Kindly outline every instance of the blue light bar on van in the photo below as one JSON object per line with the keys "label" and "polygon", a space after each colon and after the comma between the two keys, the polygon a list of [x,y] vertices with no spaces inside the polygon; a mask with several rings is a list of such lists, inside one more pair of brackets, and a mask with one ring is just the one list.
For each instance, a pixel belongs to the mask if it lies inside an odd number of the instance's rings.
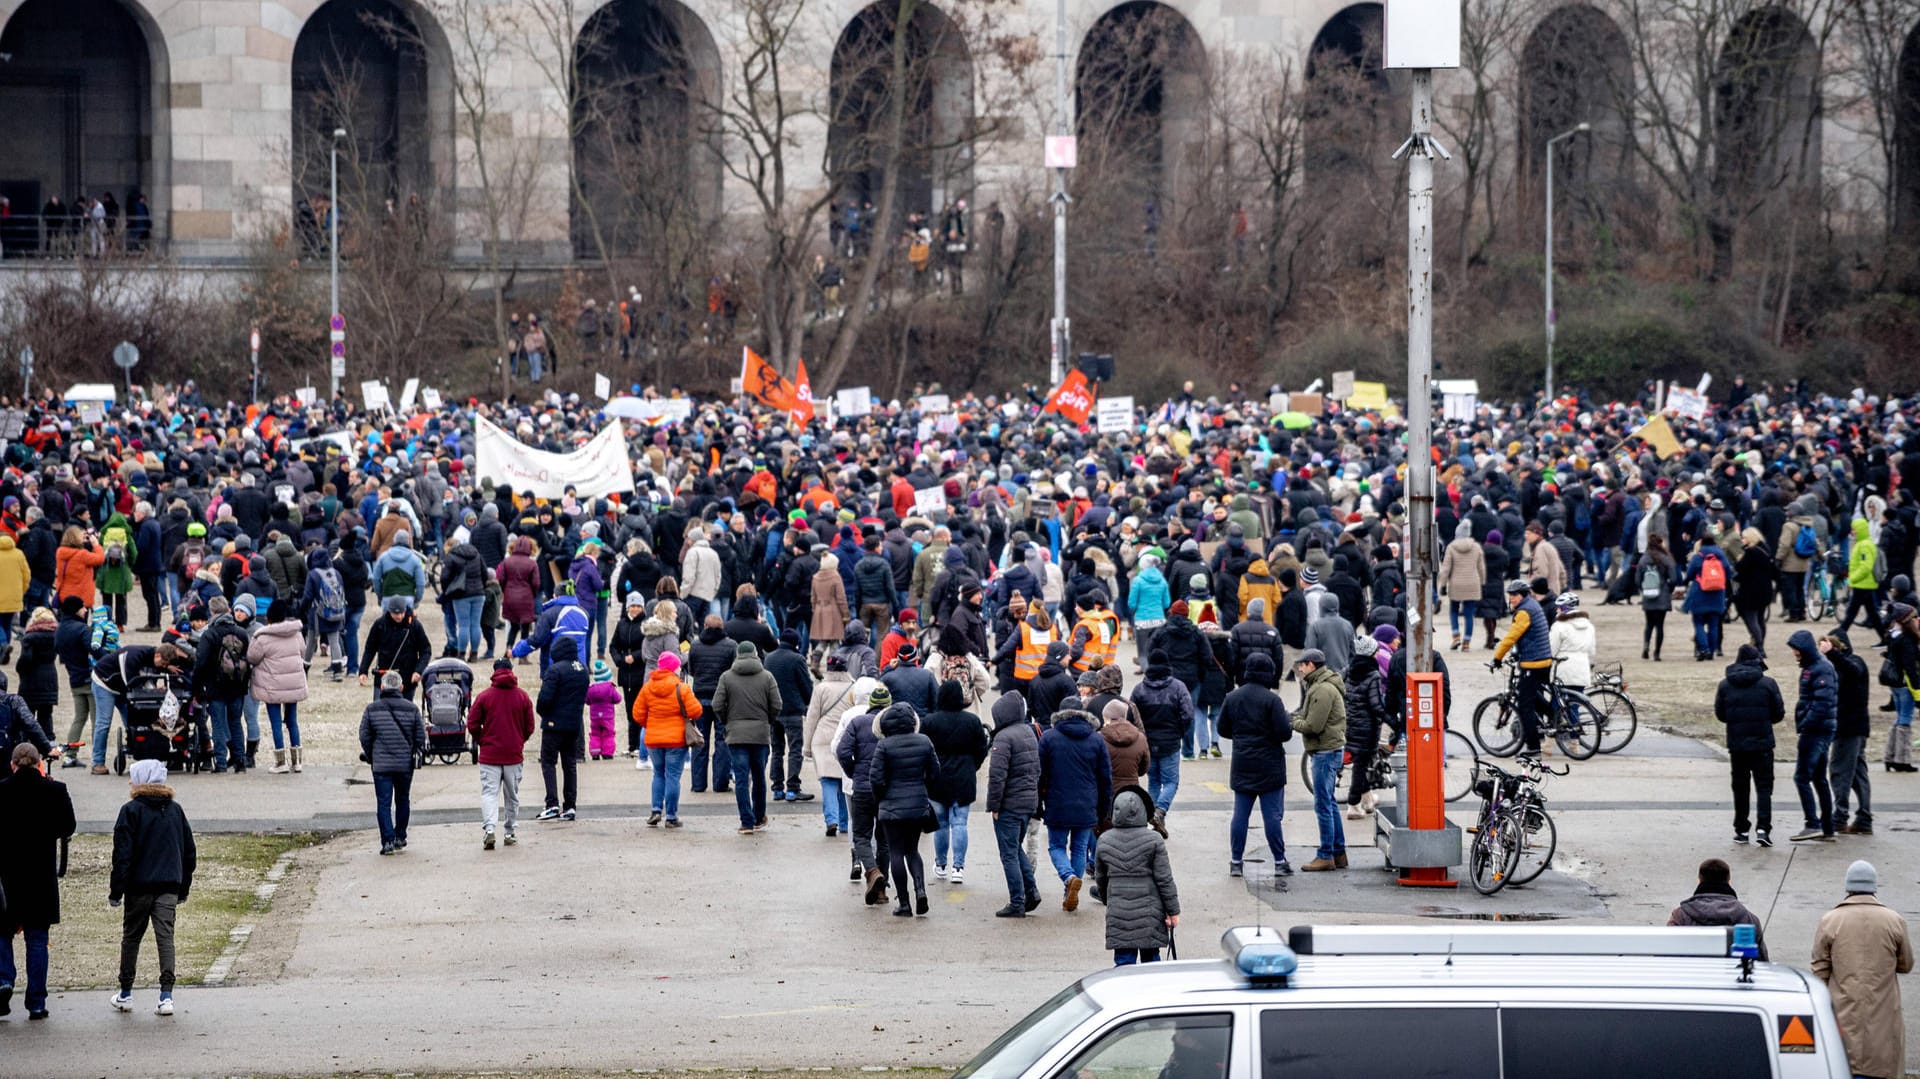
{"label": "blue light bar on van", "polygon": [[1296,972],[1298,965],[1296,953],[1288,945],[1279,931],[1266,927],[1236,927],[1223,934],[1221,947],[1239,972],[1251,981],[1283,983]]}
{"label": "blue light bar on van", "polygon": [[1759,952],[1757,927],[1749,924],[1740,924],[1732,927],[1731,941],[1728,955],[1733,958],[1750,959],[1758,958]]}

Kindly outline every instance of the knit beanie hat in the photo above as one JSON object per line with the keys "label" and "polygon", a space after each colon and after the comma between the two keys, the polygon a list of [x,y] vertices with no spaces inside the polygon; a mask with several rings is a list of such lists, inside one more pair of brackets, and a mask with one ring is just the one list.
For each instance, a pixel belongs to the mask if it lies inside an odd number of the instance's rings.
{"label": "knit beanie hat", "polygon": [[592,681],[597,683],[611,681],[613,673],[609,664],[604,660],[595,660],[592,666]]}
{"label": "knit beanie hat", "polygon": [[657,661],[657,670],[673,673],[677,673],[681,667],[681,660],[678,654],[671,651],[661,653]]}
{"label": "knit beanie hat", "polygon": [[1856,860],[1848,867],[1845,877],[1845,887],[1848,894],[1875,894],[1879,885],[1877,871],[1872,864],[1864,860]]}
{"label": "knit beanie hat", "polygon": [[871,692],[868,702],[869,711],[879,713],[892,705],[893,699],[889,689],[883,685],[877,687]]}

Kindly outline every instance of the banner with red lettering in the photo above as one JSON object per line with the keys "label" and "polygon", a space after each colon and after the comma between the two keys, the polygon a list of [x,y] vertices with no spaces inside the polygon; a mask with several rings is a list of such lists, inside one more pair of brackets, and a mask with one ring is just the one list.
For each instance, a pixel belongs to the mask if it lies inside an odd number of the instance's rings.
{"label": "banner with red lettering", "polygon": [[1086,376],[1077,369],[1070,372],[1059,386],[1051,392],[1041,414],[1052,410],[1077,425],[1084,425],[1094,406],[1093,397]]}
{"label": "banner with red lettering", "polygon": [[815,412],[814,400],[803,358],[797,361],[795,387],[789,413],[795,423],[803,426],[813,419]]}

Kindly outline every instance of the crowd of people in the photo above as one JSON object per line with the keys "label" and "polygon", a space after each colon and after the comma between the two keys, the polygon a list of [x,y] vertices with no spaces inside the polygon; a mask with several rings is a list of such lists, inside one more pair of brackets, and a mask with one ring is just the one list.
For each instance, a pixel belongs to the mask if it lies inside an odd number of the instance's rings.
{"label": "crowd of people", "polygon": [[[1398,740],[1404,712],[1409,589],[1403,424],[1391,411],[1340,411],[1296,422],[1236,385],[1216,399],[1185,390],[1104,434],[1038,408],[1038,396],[956,396],[937,414],[916,397],[852,417],[803,423],[746,399],[692,402],[686,420],[631,425],[632,488],[588,496],[512,489],[478,467],[472,420],[484,417],[538,450],[577,449],[602,423],[596,404],[559,396],[368,414],[334,402],[212,406],[188,383],[88,425],[56,402],[35,402],[0,474],[0,636],[19,687],[0,701],[12,743],[105,775],[115,715],[127,726],[135,683],[157,674],[179,682],[193,753],[215,774],[247,772],[261,757],[263,705],[275,775],[303,771],[299,715],[314,662],[371,690],[357,741],[374,777],[383,854],[406,849],[410,777],[428,738],[428,667],[445,659],[493,668],[464,711],[482,777],[482,844],[517,843],[520,774],[537,730],[545,821],[576,818],[582,763],[624,759],[651,776],[649,827],[679,829],[682,790],[733,794],[742,838],[766,828],[769,801],[816,801],[868,903],[927,915],[926,834],[936,880],[965,881],[971,806],[985,801],[1013,919],[1042,904],[1030,838],[1041,835],[1063,909],[1104,897],[1117,958],[1153,959],[1180,914],[1164,848],[1184,766],[1231,751],[1232,864],[1238,876],[1256,805],[1278,878],[1294,872],[1281,833],[1287,745],[1310,757],[1316,839],[1303,873],[1349,866],[1333,775],[1350,762],[1349,816],[1370,810],[1366,762]],[[1878,677],[1894,716],[1885,766],[1908,772],[1920,652],[1912,577],[1920,526],[1920,402],[1815,395],[1802,385],[1752,390],[1739,379],[1702,420],[1671,419],[1677,446],[1640,437],[1653,397],[1481,406],[1435,433],[1437,649],[1517,664],[1525,750],[1541,753],[1540,691],[1586,684],[1599,654],[1587,603],[1640,605],[1644,661],[1663,661],[1667,611],[1688,613],[1696,661],[1719,658],[1726,629],[1747,635],[1714,702],[1733,751],[1737,840],[1769,843],[1773,729],[1785,702],[1765,670],[1771,622],[1811,623],[1810,602],[1834,606],[1837,626],[1786,640],[1801,673],[1795,713],[1805,840],[1869,833],[1866,651],[1885,649]],[[121,641],[134,628],[161,634],[152,645]],[[420,611],[440,608],[438,641]],[[129,625],[137,588],[145,623]]]}

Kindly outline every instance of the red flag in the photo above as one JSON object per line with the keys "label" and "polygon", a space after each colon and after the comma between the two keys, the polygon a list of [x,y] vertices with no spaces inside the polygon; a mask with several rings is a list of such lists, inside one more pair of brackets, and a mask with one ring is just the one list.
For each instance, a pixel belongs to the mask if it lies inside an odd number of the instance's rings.
{"label": "red flag", "polygon": [[794,388],[766,361],[750,348],[743,347],[742,390],[772,408],[785,411],[796,408]]}
{"label": "red flag", "polygon": [[1094,405],[1093,396],[1084,373],[1076,369],[1070,372],[1059,386],[1054,388],[1041,412],[1055,411],[1076,425],[1084,425]]}
{"label": "red flag", "polygon": [[796,424],[805,425],[813,419],[815,412],[814,401],[803,359],[797,361],[795,385],[789,410],[790,415]]}

